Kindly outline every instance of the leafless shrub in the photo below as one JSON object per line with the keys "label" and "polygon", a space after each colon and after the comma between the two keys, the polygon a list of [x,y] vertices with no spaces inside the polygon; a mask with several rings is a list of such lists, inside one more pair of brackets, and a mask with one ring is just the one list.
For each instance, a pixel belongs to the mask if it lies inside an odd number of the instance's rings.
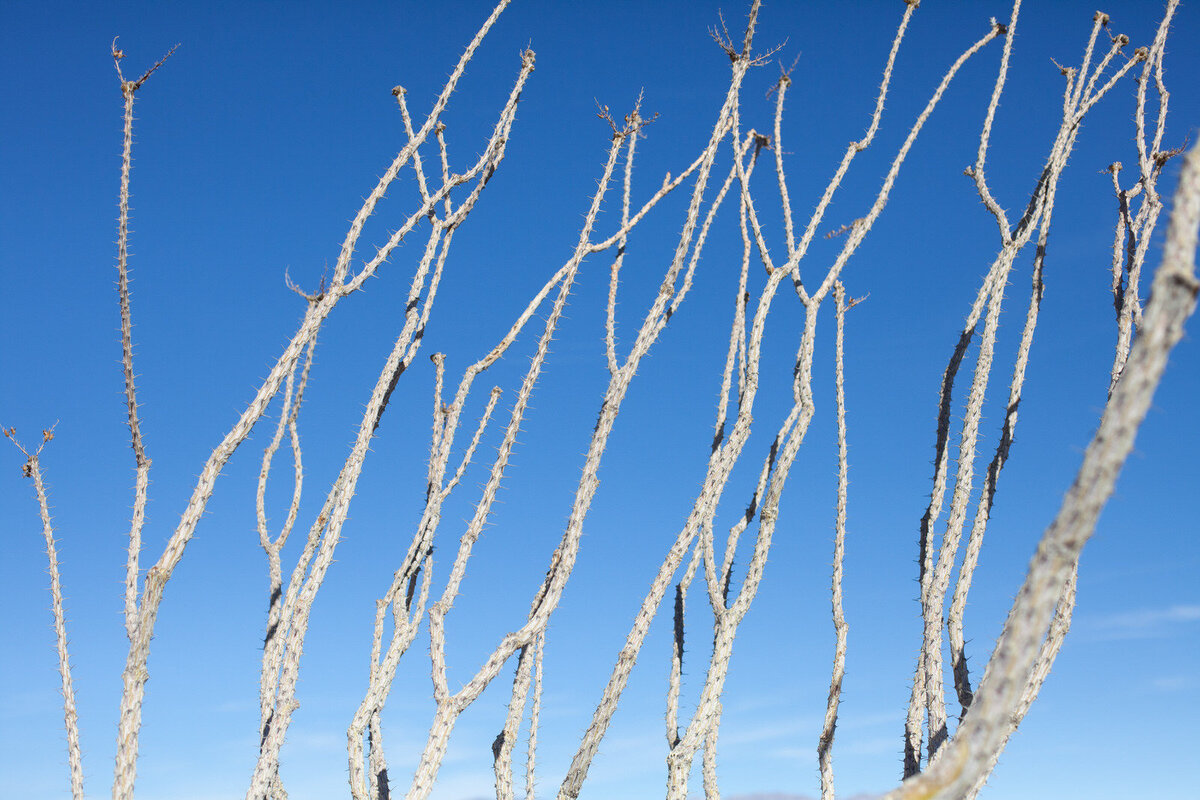
{"label": "leafless shrub", "polygon": [[[1065,67],[1061,121],[1033,191],[1015,223],[994,197],[986,173],[992,127],[1005,86],[1021,0],[1003,25],[993,20],[950,66],[909,129],[868,207],[834,232],[842,246],[830,264],[804,273],[802,263],[855,157],[873,145],[892,83],[893,66],[919,3],[905,2],[866,134],[851,142],[798,236],[781,141],[790,70],[774,86],[775,112],[770,134],[742,125],[740,97],[748,71],[771,58],[753,49],[760,4],[755,0],[739,43],[722,22],[712,35],[731,63],[728,86],[705,144],[639,204],[633,185],[636,146],[646,124],[639,103],[619,122],[601,105],[612,138],[577,243],[492,349],[466,369],[450,391],[444,354],[434,353],[435,384],[424,508],[401,561],[376,606],[367,685],[346,733],[350,794],[357,800],[388,798],[392,789],[381,721],[400,663],[427,624],[435,709],[406,797],[416,800],[430,795],[460,716],[509,667],[514,673],[507,709],[493,748],[497,799],[514,799],[522,772],[526,798],[534,797],[547,628],[571,577],[611,434],[633,379],[690,290],[719,209],[735,205],[742,248],[711,450],[699,488],[640,605],[557,797],[577,798],[667,593],[673,596],[674,631],[667,691],[667,798],[683,800],[698,756],[706,798],[718,798],[716,759],[725,686],[737,633],[763,581],[785,483],[816,412],[812,388],[819,309],[832,292],[835,311],[838,464],[832,603],[836,642],[826,715],[817,746],[823,798],[834,797],[832,753],[849,636],[842,605],[848,474],[843,362],[848,309],[842,272],[883,212],[910,150],[962,65],[998,39],[1003,53],[969,176],[997,226],[999,250],[980,287],[945,369],[937,418],[932,494],[920,527],[919,580],[923,627],[904,735],[904,780],[888,798],[974,798],[1041,687],[1071,622],[1079,555],[1109,494],[1198,292],[1193,266],[1200,213],[1200,150],[1187,154],[1150,302],[1143,304],[1138,287],[1152,232],[1164,205],[1156,187],[1166,161],[1183,151],[1163,145],[1168,101],[1162,62],[1176,1],[1170,0],[1152,44],[1128,54],[1124,35],[1095,48],[1110,20],[1097,13],[1078,67]],[[171,53],[133,81],[124,79],[115,40],[112,52],[126,106],[117,263],[127,414],[137,473],[125,576],[126,655],[113,798],[133,798],[151,638],[166,590],[211,499],[218,474],[275,402],[282,410],[262,459],[257,488],[257,529],[268,567],[266,635],[260,686],[260,747],[246,797],[285,799],[279,756],[295,711],[301,656],[314,603],[332,564],[372,439],[393,395],[420,349],[454,239],[505,156],[522,90],[535,69],[532,49],[521,54],[514,85],[477,160],[463,173],[452,172],[442,116],[465,68],[509,0],[502,0],[469,44],[426,117],[412,119],[403,86],[394,90],[407,140],[355,216],[330,276],[312,293],[288,282],[305,303],[304,317],[242,414],[203,466],[180,522],[159,557],[146,569],[141,546],[151,464],[140,432],[127,271],[128,208],[134,95]],[[964,612],[1002,471],[1009,458],[1043,291],[1042,278],[1057,190],[1087,113],[1131,74],[1139,75],[1135,109],[1138,181],[1122,189],[1119,162],[1109,167],[1119,207],[1111,271],[1117,338],[1107,407],[1074,485],[1040,544],[983,677],[975,684],[967,667]],[[529,612],[457,690],[447,680],[445,627],[498,493],[568,299],[586,258],[611,258],[605,329],[608,380],[565,527],[540,585],[531,587]],[[402,328],[380,370],[349,452],[307,530],[298,559],[284,570],[283,549],[300,521],[304,473],[299,418],[319,335],[333,308],[360,288],[410,234],[427,237],[411,278]],[[681,187],[688,194],[679,235],[654,296],[623,355],[617,337],[619,282],[630,235]],[[1034,241],[1032,278],[999,440],[984,474],[975,475],[982,412],[994,369],[999,318],[1015,264]],[[768,316],[784,302],[798,303],[804,318],[794,358],[791,406],[777,419],[757,419],[777,432],[768,446],[749,454]],[[73,795],[83,797],[82,767],[55,544],[39,456],[53,433],[32,453],[8,431],[25,458],[23,473],[34,480],[48,553]],[[432,553],[445,507],[494,422],[503,432],[449,568],[437,576]],[[501,389],[493,387],[478,418],[463,420],[477,381],[524,335],[537,343],[506,419],[496,419]],[[712,617],[712,646],[689,720],[680,713],[690,592],[697,580]],[[417,192],[395,232],[354,270],[360,235],[384,194],[404,170],[413,170]],[[717,510],[743,457],[758,460],[757,481],[723,542],[715,532]],[[272,530],[265,498],[275,458],[285,440],[292,456],[292,496],[284,522]],[[765,151],[782,210],[782,251],[771,252],[760,211],[763,190],[751,180]],[[977,343],[960,431],[951,436],[952,395],[972,344]],[[943,686],[942,626],[946,626],[959,720],[953,734]],[[616,182],[620,187],[621,220],[613,231],[599,231],[598,212]],[[1144,117],[1150,84],[1159,92],[1157,121],[1149,127]],[[522,725],[530,742],[523,770],[513,762]],[[765,282],[750,279],[754,260],[764,269]]]}

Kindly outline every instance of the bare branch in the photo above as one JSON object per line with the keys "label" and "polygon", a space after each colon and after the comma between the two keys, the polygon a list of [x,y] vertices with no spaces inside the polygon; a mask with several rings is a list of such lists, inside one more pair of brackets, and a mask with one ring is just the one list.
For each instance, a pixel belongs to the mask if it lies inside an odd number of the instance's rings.
{"label": "bare branch", "polygon": [[50,578],[51,607],[62,692],[71,791],[73,800],[83,800],[84,786],[78,717],[68,647],[64,606],[57,552],[48,498],[40,463],[40,456],[46,444],[53,440],[56,423],[50,428],[42,431],[42,440],[32,453],[17,440],[15,428],[0,426],[0,430],[26,458],[22,473],[33,480],[45,543],[48,571]]}

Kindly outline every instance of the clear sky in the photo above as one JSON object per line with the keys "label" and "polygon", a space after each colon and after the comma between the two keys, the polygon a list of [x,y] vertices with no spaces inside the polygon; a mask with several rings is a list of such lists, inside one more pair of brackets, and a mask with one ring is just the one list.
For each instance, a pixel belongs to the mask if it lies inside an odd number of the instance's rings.
{"label": "clear sky", "polygon": [[[7,3],[0,26],[8,78],[0,86],[0,247],[6,299],[0,319],[0,421],[28,441],[57,420],[56,438],[43,455],[57,528],[90,795],[108,792],[124,652],[120,586],[134,471],[124,420],[114,262],[122,103],[108,48],[117,34],[135,75],[179,41],[181,49],[138,93],[131,243],[137,370],[152,470],[146,560],[158,558],[205,458],[250,398],[304,311],[283,275],[315,287],[361,202],[404,141],[391,87],[403,83],[413,114],[422,116],[489,8],[487,3]],[[449,377],[488,351],[536,290],[571,253],[611,136],[595,103],[624,115],[644,88],[643,112],[660,114],[639,145],[633,195],[644,198],[699,152],[724,97],[729,61],[709,38],[718,2],[570,3],[516,0],[485,41],[445,115],[453,160],[461,169],[482,149],[528,45],[538,53],[503,165],[457,239],[420,358],[404,378],[376,439],[334,567],[316,606],[283,771],[292,800],[346,796],[345,730],[365,684],[373,608],[403,554],[423,499],[434,352],[446,352]],[[848,315],[846,382],[852,469],[845,579],[850,654],[833,764],[843,796],[884,791],[898,781],[904,713],[920,633],[915,538],[930,486],[938,383],[964,315],[1000,243],[967,177],[1002,46],[998,40],[966,66],[912,151],[883,216],[844,273],[850,295],[871,295]],[[1194,499],[1200,482],[1200,356],[1193,319],[1084,560],[1074,626],[1040,698],[1001,761],[985,797],[1184,800],[1200,785],[1200,549]],[[740,248],[735,204],[728,203],[690,295],[641,369],[616,428],[575,573],[547,635],[540,788],[555,791],[651,576],[687,514],[704,470]],[[1115,203],[1105,166],[1118,159],[1133,166],[1133,80],[1124,81],[1090,115],[1061,186],[1048,255],[1046,294],[1013,456],[1004,475],[966,622],[974,669],[980,672],[1039,535],[1054,515],[1103,407],[1116,328],[1108,285]],[[242,797],[256,755],[258,665],[264,625],[266,568],[254,528],[254,480],[270,418],[232,460],[164,601],[150,660],[139,796],[175,800]],[[790,479],[764,584],[737,640],[719,749],[724,796],[817,794],[816,752],[834,643],[828,608],[835,469],[831,315],[818,335],[815,421]],[[607,376],[602,338],[608,259],[587,262],[449,628],[451,684],[470,675],[501,634],[520,625],[563,527]],[[766,3],[756,42],[796,68],[783,133],[797,223],[802,226],[848,142],[864,131],[902,3]],[[0,798],[68,797],[45,563],[32,488],[11,448],[0,456]],[[411,243],[326,324],[303,416],[310,520],[340,464],[395,330],[418,247]],[[1053,63],[1078,64],[1094,8],[1079,2],[1031,2],[1023,12],[988,165],[993,188],[1005,209],[1023,209],[1056,129],[1063,81]],[[901,50],[878,141],[855,164],[821,231],[860,218],[910,125],[949,63],[1009,10],[1004,3],[924,1]],[[583,796],[599,800],[662,795],[669,619],[660,614]],[[491,793],[491,742],[500,728],[511,670],[462,719],[434,797],[467,800]],[[432,709],[425,633],[404,660],[386,719],[395,786],[404,790]],[[629,248],[619,322],[626,346],[656,288],[682,219],[677,201],[649,218]],[[1167,144],[1196,141],[1200,119],[1200,11],[1181,8],[1165,62],[1172,99]],[[793,302],[772,318],[761,409],[738,487],[748,485],[786,404],[800,316]],[[776,64],[751,72],[743,89],[743,125],[769,131]],[[1107,6],[1114,30],[1148,46],[1161,10],[1156,1]],[[1020,332],[1032,252],[1020,258],[998,348],[1009,364]],[[472,472],[444,520],[438,552],[451,553],[484,472]],[[366,242],[382,241],[416,191],[409,172],[367,228]],[[490,378],[512,392],[533,346],[525,339]],[[701,686],[706,636],[698,626],[685,675],[685,699]],[[770,174],[756,175],[772,244],[782,246]],[[986,408],[982,456],[989,459],[1002,416],[1000,399]],[[839,242],[817,241],[805,274],[822,274]],[[717,522],[730,525],[745,500],[732,491]],[[274,519],[283,517],[288,489],[281,481],[271,497]],[[722,4],[731,29],[740,30],[742,5]],[[612,231],[619,206],[608,202],[599,230]],[[1173,192],[1176,165],[1159,186]]]}

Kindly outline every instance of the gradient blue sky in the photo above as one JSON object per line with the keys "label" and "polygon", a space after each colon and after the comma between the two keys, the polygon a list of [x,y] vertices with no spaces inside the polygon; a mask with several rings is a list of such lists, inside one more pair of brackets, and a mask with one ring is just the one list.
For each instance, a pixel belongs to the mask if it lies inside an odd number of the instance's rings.
{"label": "gradient blue sky", "polygon": [[[487,3],[9,3],[0,32],[9,78],[0,85],[0,238],[6,299],[0,319],[0,419],[28,440],[58,419],[57,437],[43,457],[57,525],[90,794],[107,792],[124,653],[120,586],[133,474],[123,408],[113,266],[122,102],[108,47],[119,33],[130,75],[180,41],[182,49],[138,94],[131,247],[137,364],[152,478],[146,558],[157,558],[205,457],[250,397],[303,311],[282,276],[313,286],[339,249],[348,221],[402,142],[391,86],[405,84],[413,114],[422,114],[488,9]],[[929,484],[939,376],[977,285],[997,248],[994,225],[960,171],[971,162],[1001,46],[997,41],[965,68],[912,152],[886,212],[845,273],[849,293],[871,296],[847,321],[847,383],[852,469],[846,575],[849,663],[834,762],[845,795],[886,790],[898,779],[904,710],[919,634],[914,540]],[[457,239],[423,353],[447,352],[450,376],[487,351],[574,243],[611,135],[594,102],[624,114],[644,87],[644,110],[661,114],[640,145],[635,196],[645,196],[701,147],[724,94],[729,62],[708,37],[717,2],[517,3],[495,25],[450,106],[447,134],[458,166],[478,153],[529,44],[538,54],[503,166]],[[1184,800],[1200,785],[1200,609],[1198,523],[1200,359],[1193,320],[1084,560],[1074,627],[1040,699],[1003,758],[985,797]],[[696,287],[643,367],[617,426],[575,575],[548,633],[541,787],[552,792],[587,722],[635,608],[694,496],[707,454],[738,247],[732,203],[702,264]],[[1055,512],[1103,406],[1115,329],[1107,280],[1115,210],[1106,165],[1133,161],[1133,81],[1125,81],[1089,118],[1061,187],[1047,265],[1047,290],[1014,452],[1003,479],[966,626],[978,672],[1038,537]],[[243,796],[256,749],[258,663],[265,609],[265,563],[254,532],[253,479],[269,431],[264,425],[232,462],[164,601],[152,654],[139,783],[141,797],[186,800]],[[815,752],[833,645],[827,605],[835,461],[830,323],[818,344],[817,418],[791,477],[765,582],[738,639],[719,749],[724,794],[816,794]],[[293,800],[345,796],[345,729],[365,682],[372,609],[401,556],[422,501],[432,368],[419,357],[385,419],[307,642],[300,703],[282,767]],[[603,313],[607,261],[585,268],[526,425],[503,494],[450,623],[451,683],[471,673],[499,636],[520,623],[562,527],[604,384]],[[32,490],[13,449],[0,456],[0,798],[68,796],[45,567]],[[788,64],[799,54],[784,132],[795,209],[803,221],[849,140],[862,134],[902,3],[767,3],[756,41]],[[326,325],[302,421],[311,511],[338,467],[394,330],[415,251],[411,245]],[[1088,3],[1039,2],[1024,9],[989,162],[993,189],[1007,209],[1023,208],[1056,127],[1062,79],[1051,61],[1078,63],[1094,11]],[[822,231],[860,216],[911,122],[950,61],[1009,11],[1004,2],[923,2],[902,49],[878,142],[858,160]],[[583,796],[595,799],[661,795],[669,620],[659,618]],[[506,676],[465,715],[444,767],[437,800],[464,800],[490,794],[490,744],[502,721]],[[418,639],[401,668],[387,721],[394,780],[404,788],[432,706],[426,645]],[[1182,8],[1165,61],[1172,101],[1167,143],[1195,140],[1200,116],[1200,12]],[[678,202],[661,208],[631,243],[622,298],[624,342],[654,291],[681,219]],[[758,437],[752,441],[744,487],[786,400],[799,315],[783,307],[772,322]],[[1161,4],[1141,1],[1104,8],[1136,47],[1150,42]],[[742,123],[769,129],[773,63],[746,79]],[[1002,327],[1001,353],[1014,351],[1032,256],[1023,257]],[[511,388],[531,348],[526,341],[491,379]],[[471,494],[446,512],[441,545],[449,553]],[[403,206],[393,199],[368,228],[368,241],[391,229]],[[823,271],[835,245],[818,242],[807,272]],[[698,645],[686,677],[695,692],[705,655]],[[985,419],[986,443],[994,442],[1001,416],[994,403]],[[741,23],[742,4],[723,4],[732,28]],[[735,516],[744,500],[732,493],[723,510]],[[281,517],[286,488],[272,496]]]}

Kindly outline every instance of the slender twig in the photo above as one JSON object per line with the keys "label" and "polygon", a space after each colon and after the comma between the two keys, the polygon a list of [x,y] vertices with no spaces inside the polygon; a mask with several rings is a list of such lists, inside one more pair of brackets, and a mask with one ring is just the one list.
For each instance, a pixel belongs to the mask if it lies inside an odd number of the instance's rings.
{"label": "slender twig", "polygon": [[[135,778],[143,678],[142,651],[148,650],[149,638],[140,628],[145,624],[145,593],[139,605],[140,558],[151,462],[146,454],[139,421],[133,361],[132,326],[128,272],[128,228],[134,95],[145,82],[175,51],[178,44],[136,80],[125,80],[119,62],[126,56],[117,46],[115,37],[111,49],[124,101],[123,149],[119,197],[118,257],[118,290],[121,320],[122,361],[128,421],[136,471],[134,504],[128,539],[125,582],[125,625],[130,647],[124,678],[124,687],[113,788],[113,800],[127,800],[132,797]],[[150,592],[148,583],[144,592]]]}
{"label": "slender twig", "polygon": [[45,543],[52,604],[51,610],[55,635],[62,694],[71,791],[73,800],[82,800],[84,796],[84,785],[78,717],[69,656],[65,614],[57,552],[47,490],[44,483],[40,460],[43,449],[54,437],[54,426],[42,431],[42,439],[37,449],[31,453],[17,440],[15,428],[0,426],[0,430],[27,459],[22,468],[23,476],[33,479]]}
{"label": "slender twig", "polygon": [[832,616],[836,638],[834,659],[825,716],[817,750],[821,782],[822,800],[831,800],[835,797],[831,750],[834,738],[846,662],[848,627],[844,617],[842,597],[843,564],[845,547],[848,479],[848,468],[844,381],[844,328],[847,305],[843,285],[838,281],[834,287],[836,318],[835,364],[835,382],[838,449],[838,480],[835,521],[835,536],[832,581]]}
{"label": "slender twig", "polygon": [[[951,628],[952,660],[958,693],[964,709],[972,702],[961,643],[961,616],[995,489],[995,481],[1007,455],[1006,437],[1011,437],[1027,351],[1019,353],[1004,432],[981,498],[965,564],[949,619],[944,619],[944,602],[962,538],[968,507],[974,492],[974,465],[982,408],[988,387],[1004,290],[1017,255],[1038,227],[1043,231],[1035,266],[1035,292],[1036,296],[1055,190],[1073,148],[1084,116],[1146,52],[1140,50],[1100,86],[1085,73],[1094,40],[1102,20],[1097,16],[1079,74],[1071,71],[1060,127],[1024,215],[1011,229],[1002,210],[991,201],[982,174],[992,119],[1003,75],[998,80],[981,136],[979,156],[975,167],[968,171],[1001,229],[1001,251],[985,278],[944,378],[940,404],[933,494],[921,524],[921,600],[924,628],[922,652],[910,700],[906,729],[905,778],[919,770],[920,719],[923,709],[929,732],[928,752],[931,759],[949,736],[942,684],[941,626]],[[948,484],[948,410],[958,366],[983,314],[984,326],[965,408],[948,518],[935,561],[933,554],[933,531]],[[1020,5],[1017,0],[1008,30],[1011,39]],[[1093,78],[1108,66],[1111,57],[1104,58],[1097,67]],[[1115,40],[1112,55],[1123,45]],[[1036,325],[1036,316],[1027,316],[1027,322]]]}
{"label": "slender twig", "polygon": [[[279,754],[292,717],[298,705],[295,696],[299,675],[299,662],[313,604],[333,559],[369,447],[400,378],[419,351],[454,231],[473,207],[503,155],[523,85],[533,71],[534,57],[531,50],[522,54],[522,67],[515,85],[506,102],[485,152],[467,174],[451,176],[450,182],[422,202],[422,215],[457,187],[470,180],[477,180],[471,192],[443,222],[433,218],[427,244],[411,282],[403,326],[380,372],[351,449],[310,532],[307,546],[292,574],[284,600],[285,654],[272,678],[276,691],[270,729],[263,732],[263,743],[246,798],[256,800],[265,791],[278,767]],[[402,234],[398,232],[354,278],[345,278],[338,294],[348,294],[377,267]],[[452,83],[505,4],[499,4],[452,75]],[[441,112],[437,103],[417,136],[425,135],[435,127],[433,114]],[[351,764],[359,763],[354,754],[354,736],[350,736]],[[418,142],[410,141],[401,153],[414,151]],[[362,779],[354,779],[351,784],[361,790]]]}

